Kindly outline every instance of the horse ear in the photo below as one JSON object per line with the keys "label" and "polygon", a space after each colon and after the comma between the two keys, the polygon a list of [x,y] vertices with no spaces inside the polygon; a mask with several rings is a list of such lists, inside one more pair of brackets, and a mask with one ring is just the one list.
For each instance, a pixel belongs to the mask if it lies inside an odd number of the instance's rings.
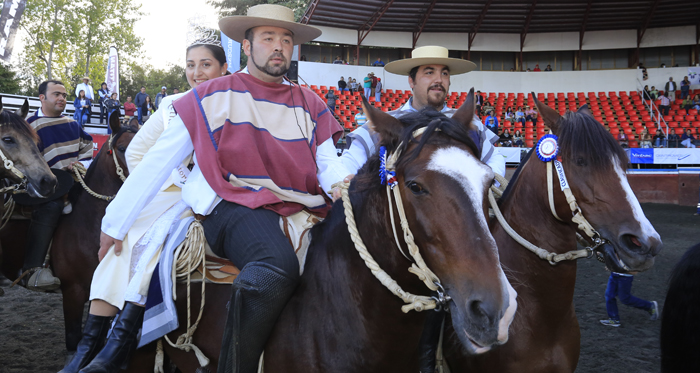
{"label": "horse ear", "polygon": [[545,125],[551,129],[554,134],[558,133],[559,125],[559,120],[561,117],[559,113],[553,109],[538,100],[534,92],[531,92],[532,97],[538,110],[544,121]]}
{"label": "horse ear", "polygon": [[23,104],[20,108],[14,112],[25,120],[29,110],[29,104],[27,99],[25,97],[25,100]]}
{"label": "horse ear", "polygon": [[472,125],[472,120],[474,116],[476,103],[474,95],[474,89],[473,86],[470,90],[468,95],[465,100],[463,105],[457,110],[451,118],[455,120],[464,125],[471,130],[475,129]]}
{"label": "horse ear", "polygon": [[399,139],[404,127],[400,121],[392,116],[370,105],[366,98],[362,95],[363,99],[362,107],[368,119],[368,123],[371,129],[379,134],[382,140],[391,142]]}
{"label": "horse ear", "polygon": [[594,116],[593,115],[588,105],[589,104],[583,104],[577,111],[577,113],[586,114],[592,116]]}
{"label": "horse ear", "polygon": [[116,134],[120,129],[121,125],[120,120],[119,118],[120,114],[118,110],[114,110],[113,112],[109,114],[109,118],[108,120],[110,128],[113,134]]}

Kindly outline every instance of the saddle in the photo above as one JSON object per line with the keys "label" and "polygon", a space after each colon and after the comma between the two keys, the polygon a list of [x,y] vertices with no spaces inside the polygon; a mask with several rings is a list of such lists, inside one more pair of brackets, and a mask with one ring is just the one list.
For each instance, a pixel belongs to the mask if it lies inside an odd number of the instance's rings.
{"label": "saddle", "polygon": [[[280,217],[280,227],[294,249],[300,264],[300,272],[303,273],[304,266],[309,245],[311,241],[309,230],[322,219],[305,211],[302,211],[288,217]],[[208,283],[219,284],[232,284],[240,271],[230,260],[217,256],[210,248],[207,243],[206,250],[205,262],[201,263],[191,275],[190,282],[200,282],[204,280]],[[181,278],[176,282],[185,282],[185,278]]]}

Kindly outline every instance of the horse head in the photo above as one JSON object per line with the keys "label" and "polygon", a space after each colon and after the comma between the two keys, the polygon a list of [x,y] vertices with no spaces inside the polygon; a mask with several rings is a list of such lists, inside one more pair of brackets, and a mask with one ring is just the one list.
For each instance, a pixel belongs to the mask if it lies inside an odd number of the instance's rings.
{"label": "horse head", "polygon": [[[426,264],[440,280],[445,292],[452,299],[447,303],[458,338],[469,353],[481,353],[489,350],[493,345],[506,343],[508,330],[516,309],[516,293],[508,282],[500,265],[496,244],[487,224],[487,191],[494,177],[492,169],[480,161],[478,132],[472,131],[475,103],[472,89],[465,103],[451,119],[431,108],[424,109],[417,113],[406,114],[397,119],[365,103],[365,111],[374,130],[379,133],[387,154],[400,153],[395,165],[397,183],[411,232]],[[363,177],[374,178],[374,186],[379,182],[376,171],[378,159],[373,157],[368,163],[369,171]],[[387,225],[387,235],[393,236],[391,225]],[[401,228],[396,221],[395,228],[401,238]],[[384,222],[391,220],[387,208]],[[404,241],[399,244],[406,253]]]}
{"label": "horse head", "polygon": [[[583,215],[599,234],[604,243],[600,249],[604,254],[606,266],[611,270],[618,272],[632,272],[648,270],[653,264],[655,256],[659,253],[663,246],[659,235],[644,214],[640,205],[629,184],[625,172],[629,161],[626,153],[605,127],[595,120],[585,104],[576,112],[569,112],[562,116],[554,110],[538,101],[533,92],[533,98],[545,123],[558,138],[560,159],[573,194]],[[558,215],[578,228],[576,223],[571,222],[572,211],[569,204],[558,186],[554,186],[554,199]]]}
{"label": "horse head", "polygon": [[[26,182],[26,188],[29,195],[33,197],[45,197],[53,193],[58,181],[51,171],[43,156],[37,147],[38,137],[35,132],[25,119],[28,113],[29,105],[26,98],[22,107],[15,111],[3,110],[2,103],[0,97],[0,149],[5,156],[4,165],[0,165],[0,177],[9,179],[15,183]],[[12,171],[13,167],[21,173],[24,178]]]}
{"label": "horse head", "polygon": [[114,111],[109,116],[108,123],[112,132],[108,145],[109,161],[106,161],[107,166],[110,170],[110,174],[114,175],[118,175],[120,169],[124,177],[128,176],[128,170],[126,158],[126,150],[131,141],[139,129],[138,121],[135,117],[124,125],[121,124],[120,115],[118,111]]}

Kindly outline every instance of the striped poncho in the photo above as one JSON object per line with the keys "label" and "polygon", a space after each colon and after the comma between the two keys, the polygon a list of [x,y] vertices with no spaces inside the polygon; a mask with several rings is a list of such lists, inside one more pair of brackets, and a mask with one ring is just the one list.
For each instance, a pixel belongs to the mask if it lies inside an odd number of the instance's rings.
{"label": "striped poncho", "polygon": [[93,149],[93,141],[91,136],[85,132],[77,122],[71,118],[65,116],[53,117],[40,116],[39,110],[26,121],[33,127],[40,139],[39,148],[48,164],[51,168],[64,170],[71,164],[80,160],[88,160],[92,159]]}

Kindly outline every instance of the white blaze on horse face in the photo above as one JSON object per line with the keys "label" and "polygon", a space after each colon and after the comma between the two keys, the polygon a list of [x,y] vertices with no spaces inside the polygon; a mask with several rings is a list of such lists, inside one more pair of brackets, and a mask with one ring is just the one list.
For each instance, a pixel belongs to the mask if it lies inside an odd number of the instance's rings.
{"label": "white blaze on horse face", "polygon": [[[470,153],[457,147],[451,146],[452,147],[441,148],[434,152],[426,169],[441,173],[453,178],[463,187],[466,193],[470,198],[475,214],[475,216],[480,226],[485,232],[489,232],[488,226],[483,211],[482,203],[484,199],[484,193],[485,187],[490,185],[494,177],[493,172],[490,167],[481,162]],[[493,250],[497,251],[495,241],[490,233],[487,236],[490,241],[489,243]]]}
{"label": "white blaze on horse face", "polygon": [[644,237],[639,237],[645,239],[652,237],[660,241],[660,236],[646,217],[637,199],[630,186],[624,171],[623,171],[618,159],[613,159],[614,168],[622,187],[626,194],[626,198],[629,204],[635,218],[639,224]]}

